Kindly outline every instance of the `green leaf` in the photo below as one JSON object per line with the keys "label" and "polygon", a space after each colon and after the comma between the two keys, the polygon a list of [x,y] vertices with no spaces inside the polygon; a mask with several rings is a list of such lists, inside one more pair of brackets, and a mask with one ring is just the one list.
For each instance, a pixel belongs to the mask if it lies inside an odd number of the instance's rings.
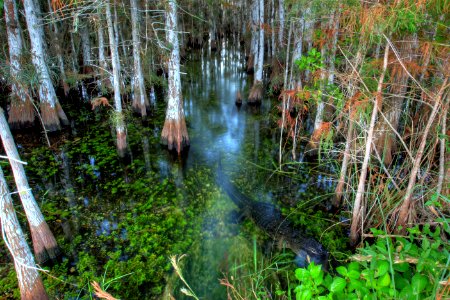
{"label": "green leaf", "polygon": [[343,276],[347,276],[347,270],[344,266],[340,266],[336,268],[336,270],[339,274]]}
{"label": "green leaf", "polygon": [[303,268],[299,268],[295,270],[295,275],[298,280],[301,281],[305,280],[309,275],[309,271]]}
{"label": "green leaf", "polygon": [[379,261],[378,260],[375,274],[374,278],[380,277],[387,273],[387,272],[389,269],[389,262],[385,261]]}
{"label": "green leaf", "polygon": [[349,271],[354,270],[359,272],[360,270],[360,265],[356,262],[351,262],[347,267]]}
{"label": "green leaf", "polygon": [[310,266],[311,266],[310,271],[310,273],[313,279],[317,279],[321,274],[322,271],[321,266],[322,265],[314,265],[314,263],[311,263]]}
{"label": "green leaf", "polygon": [[309,289],[305,289],[307,290],[303,290],[300,295],[301,295],[300,298],[302,300],[310,300],[312,297],[312,291]]}
{"label": "green leaf", "polygon": [[413,293],[416,295],[421,293],[425,288],[428,284],[428,278],[423,275],[419,274],[415,274],[412,279],[411,285],[413,289]]}
{"label": "green leaf", "polygon": [[342,291],[346,286],[346,280],[340,277],[335,277],[330,287],[330,291],[334,293],[336,293]]}
{"label": "green leaf", "polygon": [[377,286],[380,287],[385,287],[389,286],[391,282],[391,278],[389,273],[385,273],[384,275],[377,280]]}
{"label": "green leaf", "polygon": [[354,279],[359,279],[360,275],[360,272],[355,270],[352,270],[348,272],[347,275],[349,278]]}

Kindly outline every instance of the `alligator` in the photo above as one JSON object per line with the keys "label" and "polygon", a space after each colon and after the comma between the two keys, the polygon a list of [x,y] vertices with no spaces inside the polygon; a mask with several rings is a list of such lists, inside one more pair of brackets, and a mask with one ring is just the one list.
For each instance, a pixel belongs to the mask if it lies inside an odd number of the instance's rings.
{"label": "alligator", "polygon": [[304,232],[295,228],[291,222],[283,216],[280,210],[273,204],[257,201],[251,199],[239,191],[231,182],[227,176],[223,172],[219,161],[218,173],[217,179],[221,187],[238,207],[242,215],[250,219],[272,239],[280,244],[292,250],[296,255],[296,262],[299,267],[306,267],[312,260],[316,265],[320,264],[325,271],[328,267],[328,251],[317,241],[314,238],[306,236]]}

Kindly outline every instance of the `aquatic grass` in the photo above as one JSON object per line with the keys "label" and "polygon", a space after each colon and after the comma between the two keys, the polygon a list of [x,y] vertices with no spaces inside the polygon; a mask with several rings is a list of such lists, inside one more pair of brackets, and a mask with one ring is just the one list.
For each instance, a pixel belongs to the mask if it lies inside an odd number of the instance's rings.
{"label": "aquatic grass", "polygon": [[179,278],[183,283],[185,287],[181,288],[180,291],[184,294],[197,300],[199,300],[195,293],[185,279],[182,273],[182,271],[180,265],[181,261],[186,255],[184,254],[180,256],[178,256],[174,255],[170,257],[170,262]]}

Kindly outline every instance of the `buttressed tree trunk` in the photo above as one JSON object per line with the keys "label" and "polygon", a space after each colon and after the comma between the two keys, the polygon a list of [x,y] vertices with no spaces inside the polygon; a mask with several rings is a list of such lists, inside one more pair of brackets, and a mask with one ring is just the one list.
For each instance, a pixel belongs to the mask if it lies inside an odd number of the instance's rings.
{"label": "buttressed tree trunk", "polygon": [[0,107],[0,133],[3,145],[11,166],[19,195],[28,220],[36,259],[40,263],[44,262],[49,258],[54,259],[57,255],[59,251],[58,246],[53,234],[50,230],[43,216],[31,190],[28,183],[23,166],[20,162],[20,158],[11,133],[5,118],[3,110]]}
{"label": "buttressed tree trunk", "polygon": [[185,121],[181,88],[179,46],[177,33],[177,4],[175,0],[167,0],[166,23],[166,35],[167,43],[171,49],[168,64],[168,104],[164,126],[162,132],[162,143],[168,146],[168,150],[175,150],[180,154],[184,147],[189,146],[189,139]]}
{"label": "buttressed tree trunk", "polygon": [[30,249],[25,239],[24,235],[17,218],[13,204],[2,169],[0,167],[0,213],[1,227],[3,231],[6,244],[10,252],[13,259],[21,295],[21,300],[30,300],[37,299],[41,300],[48,299],[46,292],[43,285],[42,280],[36,268],[36,265]]}
{"label": "buttressed tree trunk", "polygon": [[114,99],[115,101],[115,114],[113,122],[116,128],[116,134],[118,154],[121,156],[124,156],[126,151],[127,146],[126,139],[126,132],[124,118],[122,110],[121,96],[120,81],[120,72],[119,74],[120,67],[119,56],[115,38],[113,22],[110,4],[109,0],[107,0],[105,5],[109,40],[111,55],[113,74]]}
{"label": "buttressed tree trunk", "polygon": [[258,30],[259,36],[257,47],[255,65],[255,69],[254,82],[248,98],[249,104],[257,104],[261,102],[263,95],[263,74],[264,52],[264,26],[263,28],[264,20],[264,0],[255,0],[255,5],[258,9]]}
{"label": "buttressed tree trunk", "polygon": [[12,128],[19,128],[33,124],[35,117],[35,113],[33,105],[31,101],[26,83],[22,82],[19,77],[19,73],[21,69],[21,65],[20,60],[22,53],[23,46],[22,42],[21,29],[19,24],[17,8],[15,0],[5,0],[4,3],[6,26],[8,39],[10,66],[10,71],[12,79],[11,108],[9,112],[9,123]]}
{"label": "buttressed tree trunk", "polygon": [[130,0],[131,4],[131,10],[132,32],[133,48],[134,68],[133,91],[133,108],[138,112],[139,112],[143,118],[147,115],[147,109],[149,108],[149,104],[145,89],[144,75],[143,74],[140,54],[141,50],[139,19],[138,3],[137,0]]}
{"label": "buttressed tree trunk", "polygon": [[30,38],[32,62],[36,70],[37,76],[39,80],[39,92],[41,116],[46,130],[51,131],[55,131],[61,129],[61,122],[64,126],[69,124],[67,117],[58,101],[50,76],[48,67],[45,61],[44,42],[41,32],[41,22],[37,19],[36,10],[37,10],[35,1],[31,0],[24,0],[24,6],[27,26]]}

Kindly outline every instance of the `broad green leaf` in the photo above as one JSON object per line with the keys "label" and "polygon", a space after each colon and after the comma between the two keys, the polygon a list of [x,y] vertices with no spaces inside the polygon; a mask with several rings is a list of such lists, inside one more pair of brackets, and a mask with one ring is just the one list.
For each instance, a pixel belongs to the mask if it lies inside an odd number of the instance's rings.
{"label": "broad green leaf", "polygon": [[301,281],[305,280],[309,275],[309,271],[305,269],[301,268],[299,268],[295,270],[295,275],[298,280]]}
{"label": "broad green leaf", "polygon": [[349,278],[354,279],[359,279],[360,275],[360,272],[355,270],[352,270],[348,272],[347,275]]}
{"label": "broad green leaf", "polygon": [[360,271],[360,265],[356,262],[351,262],[347,267],[349,271],[353,270],[358,271]]}
{"label": "broad green leaf", "polygon": [[304,300],[310,300],[312,297],[312,291],[310,289],[306,289],[301,292],[301,298],[299,299]]}
{"label": "broad green leaf", "polygon": [[412,279],[411,285],[413,289],[413,293],[416,294],[416,295],[421,293],[429,283],[427,277],[423,275],[419,274],[415,274]]}
{"label": "broad green leaf", "polygon": [[340,292],[341,291],[345,288],[346,284],[346,280],[340,277],[335,277],[330,287],[330,291],[334,293]]}
{"label": "broad green leaf", "polygon": [[384,275],[380,277],[377,281],[377,286],[380,287],[384,287],[389,286],[391,282],[391,278],[389,273],[385,273]]}
{"label": "broad green leaf", "polygon": [[345,276],[347,275],[347,270],[344,266],[340,266],[336,268],[336,270],[340,275]]}
{"label": "broad green leaf", "polygon": [[389,269],[389,262],[385,261],[379,261],[378,260],[375,274],[374,278],[380,277],[387,273]]}
{"label": "broad green leaf", "polygon": [[318,278],[321,274],[321,272],[323,272],[321,268],[321,265],[315,265],[311,264],[312,266],[310,270],[310,273],[313,279],[314,279]]}

